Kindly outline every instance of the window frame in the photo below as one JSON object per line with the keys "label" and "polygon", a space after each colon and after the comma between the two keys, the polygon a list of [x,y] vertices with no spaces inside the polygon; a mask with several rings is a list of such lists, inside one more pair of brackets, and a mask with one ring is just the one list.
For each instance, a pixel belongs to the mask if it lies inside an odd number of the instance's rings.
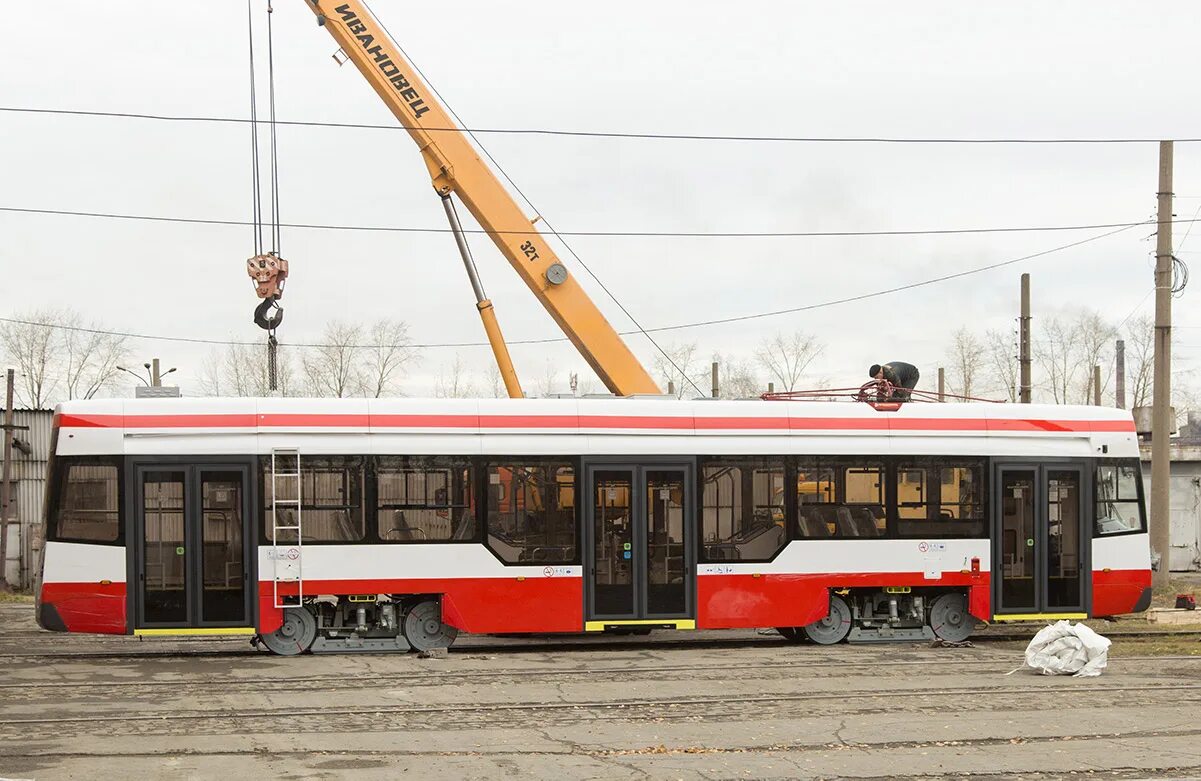
{"label": "window frame", "polygon": [[[371,457],[368,461],[365,488],[365,498],[368,542],[389,545],[403,545],[480,544],[486,537],[482,515],[487,516],[486,506],[481,514],[480,498],[481,466],[479,457],[463,455],[397,455],[386,454]],[[465,469],[469,483],[468,489],[474,506],[474,529],[472,536],[462,539],[395,539],[384,537],[380,532],[379,517],[381,510],[388,509],[381,504],[380,493],[380,470],[391,468],[387,462],[402,463],[406,465],[423,463],[430,465],[423,471]],[[404,505],[416,509],[445,509],[452,510],[460,508],[472,509],[472,504],[462,505],[448,504],[444,505]],[[410,471],[422,471],[415,468]]]}
{"label": "window frame", "polygon": [[[473,458],[477,472],[476,487],[477,505],[480,509],[477,524],[484,548],[503,565],[507,567],[559,566],[581,565],[582,561],[584,542],[582,523],[581,489],[583,478],[582,458],[578,456],[487,455]],[[492,544],[490,496],[491,472],[493,467],[507,468],[513,466],[527,466],[532,465],[554,465],[560,468],[569,466],[572,471],[573,511],[572,525],[574,536],[573,555],[569,558],[550,560],[509,562]]]}
{"label": "window frame", "polygon": [[[1149,533],[1149,524],[1141,457],[1129,457],[1127,458],[1102,458],[1094,459],[1091,477],[1092,489],[1092,501],[1089,507],[1091,539],[1109,539],[1129,535]],[[1137,501],[1140,523],[1139,528],[1103,533],[1097,530],[1100,479],[1097,474],[1102,466],[1120,467],[1124,465],[1136,467],[1136,500],[1112,500],[1122,502]]]}
{"label": "window frame", "polygon": [[[890,479],[892,483],[893,499],[890,505],[890,536],[895,539],[991,539],[991,485],[992,459],[986,456],[974,456],[958,455],[950,456],[939,455],[935,456],[897,456],[890,458]],[[955,523],[980,523],[980,532],[973,534],[939,532],[915,533],[902,532],[901,526],[902,522],[941,523],[929,517],[930,498],[926,495],[922,504],[928,510],[924,521],[917,519],[901,519],[900,514],[899,479],[901,473],[920,469],[924,471],[923,485],[925,494],[937,490],[939,499],[938,506],[942,506],[942,491],[945,484],[942,480],[942,470],[957,468],[976,468],[981,484],[979,499],[980,512],[979,516],[968,520],[954,519],[945,523],[953,528]],[[931,473],[936,470],[938,474],[932,479]],[[964,506],[961,501],[955,506]]]}
{"label": "window frame", "polygon": [[[790,502],[789,497],[795,495],[795,457],[782,455],[708,455],[698,457],[695,464],[695,487],[694,532],[696,539],[697,564],[763,563],[771,562],[782,553],[795,538],[792,532],[795,522],[795,501]],[[782,472],[783,486],[782,504],[784,541],[770,556],[763,558],[740,558],[736,560],[713,558],[707,555],[707,548],[711,545],[729,545],[729,542],[716,541],[712,543],[706,541],[704,517],[705,507],[704,494],[707,481],[704,470],[710,467],[720,467]],[[758,506],[775,507],[776,505],[755,505],[753,494],[750,498],[752,511]]]}
{"label": "window frame", "polygon": [[[128,516],[126,509],[126,479],[124,458],[120,456],[63,456],[55,455],[47,490],[45,513],[45,538],[47,542],[124,547],[126,543],[126,525]],[[117,534],[113,540],[89,540],[63,536],[60,532],[60,520],[59,513],[65,493],[66,479],[72,466],[107,466],[115,469],[117,477]]]}
{"label": "window frame", "polygon": [[[790,540],[810,542],[814,541],[881,540],[895,538],[895,482],[892,457],[881,455],[818,455],[795,455],[789,459],[791,471],[791,504]],[[797,482],[802,471],[821,471],[832,470],[833,484],[833,501],[812,502],[809,506],[829,506],[880,507],[884,513],[885,526],[875,535],[850,537],[836,534],[822,537],[802,535],[799,494]],[[845,501],[847,488],[846,483],[847,471],[852,469],[865,471],[878,469],[880,476],[880,504]]]}
{"label": "window frame", "polygon": [[[305,461],[332,461],[340,459],[348,465],[357,461],[357,471],[360,481],[360,512],[364,531],[359,538],[351,540],[305,540],[302,535],[301,545],[365,545],[377,542],[368,510],[373,499],[371,492],[372,481],[369,474],[370,458],[363,454],[323,454],[309,455],[301,454],[299,467],[302,481],[306,472]],[[258,526],[261,546],[271,546],[271,529],[267,522],[271,504],[268,488],[271,460],[271,456],[259,456],[259,461],[257,493],[258,499]],[[301,512],[353,507],[353,504],[333,505],[312,505],[302,501]],[[280,542],[282,546],[296,543]],[[304,522],[302,514],[301,523],[303,528]]]}

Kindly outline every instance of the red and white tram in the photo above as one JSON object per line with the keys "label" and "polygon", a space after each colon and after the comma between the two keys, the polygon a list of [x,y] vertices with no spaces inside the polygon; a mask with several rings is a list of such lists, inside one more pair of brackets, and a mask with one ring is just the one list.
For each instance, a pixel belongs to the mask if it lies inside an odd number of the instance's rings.
{"label": "red and white tram", "polygon": [[897,409],[814,401],[689,401],[630,399],[465,400],[159,399],[70,402],[57,410],[38,608],[40,626],[55,631],[151,635],[258,634],[272,651],[427,648],[451,643],[456,633],[543,633],[655,627],[695,628],[778,627],[788,636],[822,641],[966,636],[977,622],[1109,616],[1146,609],[1150,599],[1150,558],[1135,430],[1129,413],[1100,407],[910,403]]}

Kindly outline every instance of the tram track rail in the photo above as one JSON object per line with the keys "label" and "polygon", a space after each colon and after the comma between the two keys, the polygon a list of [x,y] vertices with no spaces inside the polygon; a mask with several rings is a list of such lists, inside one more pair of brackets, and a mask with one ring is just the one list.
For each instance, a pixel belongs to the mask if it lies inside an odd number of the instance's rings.
{"label": "tram track rail", "polygon": [[[161,725],[220,720],[226,721],[255,720],[260,723],[270,719],[293,720],[308,718],[323,719],[363,716],[427,718],[431,716],[487,715],[537,712],[544,715],[556,711],[622,712],[629,719],[636,712],[658,708],[689,708],[766,706],[790,703],[892,699],[943,699],[995,695],[1007,697],[1037,695],[1045,701],[1051,697],[1079,697],[1080,690],[1050,688],[1043,686],[972,686],[968,687],[936,687],[909,689],[903,691],[853,690],[756,695],[745,694],[662,698],[629,698],[598,700],[547,700],[500,703],[463,703],[415,706],[400,704],[349,706],[230,709],[223,707],[209,710],[122,714],[80,715],[22,718],[0,718],[0,728],[26,728],[38,726],[64,727],[68,725],[153,723]],[[1173,694],[1172,701],[1179,703],[1201,700],[1201,683],[1194,684],[1135,685],[1117,684],[1091,686],[1086,690],[1091,697],[1100,694]],[[1180,697],[1183,692],[1197,692],[1196,697]]]}
{"label": "tram track rail", "polygon": [[[465,654],[482,653],[501,655],[546,652],[593,652],[639,650],[686,647],[694,650],[751,647],[784,647],[792,644],[780,637],[766,636],[754,637],[693,639],[685,636],[668,640],[627,640],[585,639],[573,642],[534,639],[524,642],[489,643],[485,639],[455,646],[452,652]],[[262,655],[246,642],[203,639],[174,643],[165,648],[152,646],[137,650],[69,650],[49,652],[17,651],[4,650],[4,646],[12,637],[7,635],[0,643],[0,664],[7,660],[52,659],[126,659],[212,657],[242,657]],[[1201,642],[1201,630],[1173,631],[1155,630],[1117,631],[1105,635],[1112,640],[1135,639],[1165,639]],[[990,643],[1027,641],[1033,636],[1033,632],[1009,632],[976,635],[969,639],[979,648],[986,649]],[[900,648],[927,645],[923,642],[900,641],[892,643],[871,643],[851,644],[857,648]],[[105,640],[102,644],[126,645],[137,642],[126,636]]]}
{"label": "tram track rail", "polygon": [[[377,688],[382,684],[405,687],[452,685],[481,681],[495,682],[513,680],[577,678],[581,675],[639,677],[677,674],[697,677],[733,672],[769,672],[780,678],[813,670],[833,670],[850,674],[878,668],[910,669],[930,665],[927,660],[844,660],[826,659],[784,664],[774,661],[732,664],[621,666],[566,668],[558,667],[483,669],[456,671],[376,672],[341,675],[333,681],[327,676],[262,676],[231,678],[227,676],[117,681],[52,681],[17,683],[0,683],[0,691],[52,691],[91,692],[109,689],[130,690],[167,688],[177,690],[219,686],[226,692],[271,685],[273,691],[335,690],[365,688]],[[1007,657],[982,659],[948,659],[939,664],[943,672],[970,669],[1008,667],[1011,660]],[[1201,656],[1133,656],[1121,658],[1124,665],[1159,664],[1166,661],[1201,663]]]}

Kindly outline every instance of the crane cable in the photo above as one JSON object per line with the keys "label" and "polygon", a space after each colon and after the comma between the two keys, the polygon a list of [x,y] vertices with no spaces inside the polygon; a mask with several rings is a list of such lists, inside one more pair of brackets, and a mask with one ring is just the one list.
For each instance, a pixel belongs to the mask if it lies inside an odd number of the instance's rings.
{"label": "crane cable", "polygon": [[[262,300],[254,312],[254,323],[268,332],[267,349],[267,369],[268,389],[273,392],[278,389],[278,345],[276,330],[283,320],[283,308],[278,304],[288,273],[288,262],[281,257],[281,224],[279,204],[279,177],[273,46],[273,9],[271,0],[267,1],[267,19],[269,134],[270,220],[266,226],[263,215],[261,171],[258,130],[253,8],[254,0],[247,0],[251,109],[253,226],[255,255],[247,261],[247,270],[255,285],[257,294]],[[271,248],[265,251],[264,232],[266,227]],[[270,309],[276,310],[271,316],[267,314]]]}

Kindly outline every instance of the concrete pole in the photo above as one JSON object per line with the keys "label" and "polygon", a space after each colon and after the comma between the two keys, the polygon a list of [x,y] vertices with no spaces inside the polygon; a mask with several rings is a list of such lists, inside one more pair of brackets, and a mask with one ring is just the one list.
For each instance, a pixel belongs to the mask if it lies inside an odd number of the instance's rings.
{"label": "concrete pole", "polygon": [[1157,204],[1157,235],[1155,279],[1155,308],[1151,494],[1150,517],[1150,539],[1153,558],[1158,557],[1159,565],[1153,576],[1153,585],[1159,589],[1169,585],[1170,528],[1170,458],[1169,439],[1171,428],[1171,325],[1173,141],[1160,141]]}
{"label": "concrete pole", "polygon": [[1102,406],[1101,370],[1100,365],[1094,365],[1093,372],[1094,406]]}
{"label": "concrete pole", "polygon": [[161,387],[160,362],[159,358],[152,358],[151,377],[151,383],[153,387]]}
{"label": "concrete pole", "polygon": [[945,402],[945,371],[943,367],[938,367],[938,402]]}
{"label": "concrete pole", "polygon": [[774,382],[769,382],[768,385],[767,391],[770,395],[770,393],[774,393]]}
{"label": "concrete pole", "polygon": [[719,364],[715,360],[711,365],[711,384],[712,398],[716,399],[720,398],[719,375]]}
{"label": "concrete pole", "polygon": [[3,434],[4,435],[2,468],[0,468],[0,590],[9,591],[9,584],[7,578],[8,528],[11,498],[12,444],[14,428],[14,412],[13,408],[15,376],[15,370],[10,368],[6,374],[5,408]]}
{"label": "concrete pole", "polygon": [[1124,340],[1120,339],[1116,341],[1115,358],[1115,397],[1116,407],[1120,409],[1126,409],[1125,390],[1125,367]]}
{"label": "concrete pole", "polygon": [[674,380],[669,380],[668,383],[668,390],[667,388],[668,395],[674,396],[676,392]]}
{"label": "concrete pole", "polygon": [[1030,274],[1022,273],[1021,279],[1020,315],[1019,322],[1019,402],[1026,404],[1032,403],[1032,386],[1031,325]]}

